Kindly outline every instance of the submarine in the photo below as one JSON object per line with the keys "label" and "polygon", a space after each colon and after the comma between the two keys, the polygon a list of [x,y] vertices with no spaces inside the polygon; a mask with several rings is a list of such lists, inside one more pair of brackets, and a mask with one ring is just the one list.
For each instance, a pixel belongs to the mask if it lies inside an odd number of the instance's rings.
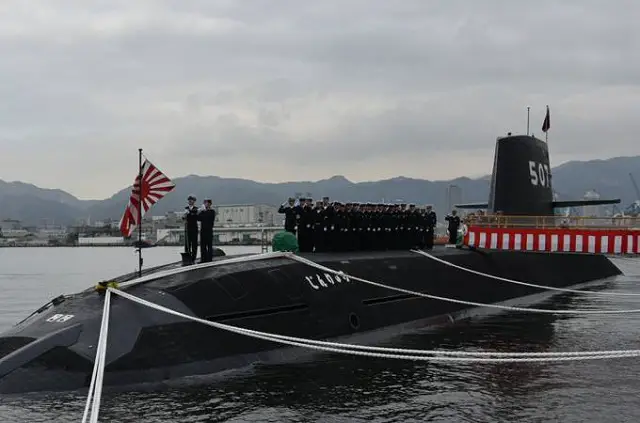
{"label": "submarine", "polygon": [[[421,328],[453,321],[453,316],[463,316],[472,308],[466,305],[426,298],[356,281],[348,276],[361,278],[409,291],[485,304],[505,303],[545,293],[544,289],[517,284],[504,283],[463,271],[411,251],[359,251],[297,254],[302,258],[343,273],[339,276],[282,255],[256,260],[218,256],[211,262],[186,266],[179,261],[110,279],[124,292],[182,313],[211,321],[269,333],[317,340],[357,340],[370,342],[376,333],[396,333],[404,328]],[[269,363],[303,354],[306,349],[285,347],[276,343],[210,327],[112,295],[103,383],[105,387],[165,381],[191,376],[206,375],[260,363]],[[76,294],[56,297],[0,336],[0,394],[10,394],[43,391],[72,391],[89,387],[97,349],[105,295],[93,286]],[[457,208],[486,208],[488,212],[516,216],[552,216],[556,207],[616,203],[620,200],[607,200],[558,202],[553,199],[548,147],[546,143],[532,136],[512,135],[497,138],[488,203],[480,204],[458,204]],[[476,248],[448,248],[437,246],[429,253],[437,258],[477,272],[560,288],[596,281],[623,273],[605,255],[558,252],[493,251]]]}

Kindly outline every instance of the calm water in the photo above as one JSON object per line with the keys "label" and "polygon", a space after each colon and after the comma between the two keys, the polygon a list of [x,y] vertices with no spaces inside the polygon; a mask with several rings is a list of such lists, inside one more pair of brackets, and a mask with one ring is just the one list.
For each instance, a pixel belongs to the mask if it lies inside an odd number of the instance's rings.
{"label": "calm water", "polygon": [[[518,422],[640,422],[640,358],[628,358],[562,363],[474,364],[434,364],[361,358],[328,354],[313,361],[295,365],[259,366],[243,373],[204,378],[195,383],[157,387],[133,392],[104,392],[99,420],[113,422],[271,422],[342,421],[419,422],[429,421]],[[459,347],[527,351],[545,350],[556,351],[609,349],[640,349],[640,316],[633,314],[613,316],[558,317],[538,314],[507,313],[439,330],[397,337],[387,344],[410,348]],[[98,280],[134,270],[137,256],[129,248],[27,248],[23,249],[0,249],[0,332],[6,329],[55,296],[78,291],[92,285]],[[86,397],[78,393],[13,396],[0,398],[0,422],[80,422]],[[537,306],[547,308],[640,308],[640,298],[596,298],[577,295],[559,295]],[[640,259],[615,259],[625,274],[606,287],[608,291],[640,293]],[[145,265],[151,266],[177,260],[180,248],[152,248],[145,251]],[[230,254],[258,250],[253,248],[224,248]]]}

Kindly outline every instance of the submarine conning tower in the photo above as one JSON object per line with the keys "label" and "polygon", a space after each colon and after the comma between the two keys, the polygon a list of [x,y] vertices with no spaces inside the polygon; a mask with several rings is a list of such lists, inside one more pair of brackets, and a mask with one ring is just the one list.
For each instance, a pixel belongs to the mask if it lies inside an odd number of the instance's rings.
{"label": "submarine conning tower", "polygon": [[583,217],[576,219],[555,216],[555,208],[620,203],[620,199],[604,200],[574,200],[554,201],[548,147],[547,143],[528,135],[510,135],[497,139],[488,203],[464,204],[455,207],[470,209],[484,207],[488,213],[476,216],[472,213],[466,220],[468,226],[463,232],[462,244],[475,248],[494,250],[509,250],[535,252],[550,252],[600,254],[640,254],[640,233],[626,222],[609,218],[600,221],[596,219],[586,222]]}
{"label": "submarine conning tower", "polygon": [[499,137],[496,141],[493,170],[487,207],[487,214],[501,214],[509,216],[553,216],[554,212],[551,169],[550,165],[548,147],[546,143],[532,136],[522,135],[512,135],[504,137]]}

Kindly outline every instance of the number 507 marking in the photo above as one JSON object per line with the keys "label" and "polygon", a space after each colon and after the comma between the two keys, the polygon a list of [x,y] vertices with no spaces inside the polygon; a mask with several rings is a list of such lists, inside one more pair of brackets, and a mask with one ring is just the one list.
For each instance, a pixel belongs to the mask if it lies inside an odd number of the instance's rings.
{"label": "number 507 marking", "polygon": [[538,163],[534,161],[529,161],[529,165],[530,181],[533,186],[551,187],[549,166],[546,164]]}
{"label": "number 507 marking", "polygon": [[73,315],[72,315],[55,314],[46,320],[48,322],[53,322],[60,323],[65,322],[73,318],[75,316]]}

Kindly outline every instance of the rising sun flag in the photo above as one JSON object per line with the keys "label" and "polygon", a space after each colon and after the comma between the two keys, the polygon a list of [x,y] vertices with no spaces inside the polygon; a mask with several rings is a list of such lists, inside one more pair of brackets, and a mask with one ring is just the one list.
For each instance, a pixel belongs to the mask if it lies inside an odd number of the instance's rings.
{"label": "rising sun flag", "polygon": [[120,230],[123,236],[129,238],[139,223],[139,219],[158,201],[175,188],[175,184],[155,166],[151,162],[145,158],[139,174],[135,179],[128,205],[126,207],[122,218],[120,222]]}

